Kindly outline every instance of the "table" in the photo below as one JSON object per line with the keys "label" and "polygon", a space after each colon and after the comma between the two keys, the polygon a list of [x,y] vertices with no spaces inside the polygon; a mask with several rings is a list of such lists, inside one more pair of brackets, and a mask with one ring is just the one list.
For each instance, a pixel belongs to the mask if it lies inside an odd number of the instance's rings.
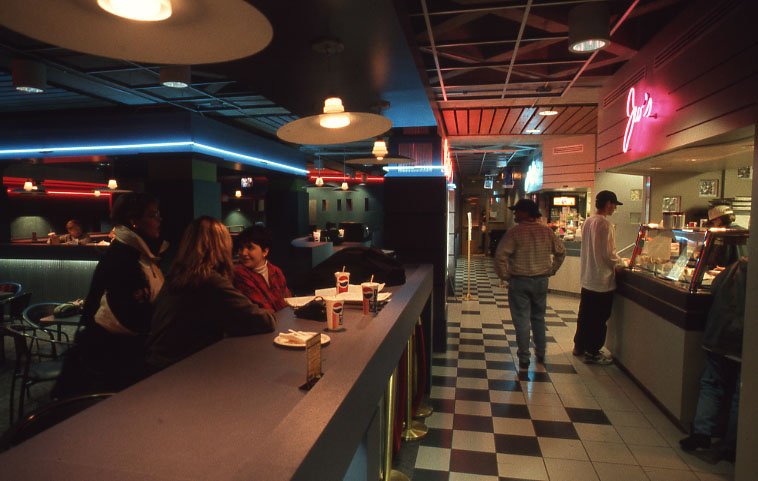
{"label": "table", "polygon": [[378,480],[378,403],[420,315],[425,323],[431,318],[432,266],[424,265],[406,269],[406,284],[393,288],[393,299],[375,316],[363,316],[361,309],[345,309],[346,331],[331,333],[332,342],[322,350],[324,376],[308,393],[299,389],[305,378],[304,351],[281,348],[272,344],[275,335],[290,328],[314,332],[325,324],[296,318],[289,307],[277,312],[277,331],[269,334],[237,338],[227,338],[166,369],[1,455],[2,479],[24,480],[55,479],[60,481],[91,479],[128,480],[338,480],[344,477],[354,459],[364,458],[360,478]]}

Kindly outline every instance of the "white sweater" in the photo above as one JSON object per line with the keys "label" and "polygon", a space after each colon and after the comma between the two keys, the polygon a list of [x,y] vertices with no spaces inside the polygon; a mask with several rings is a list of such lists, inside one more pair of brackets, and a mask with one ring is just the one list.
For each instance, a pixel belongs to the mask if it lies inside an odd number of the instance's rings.
{"label": "white sweater", "polygon": [[587,219],[582,228],[581,257],[581,286],[586,289],[598,292],[607,292],[616,289],[614,266],[621,260],[616,254],[615,235],[615,226],[604,216],[596,214]]}

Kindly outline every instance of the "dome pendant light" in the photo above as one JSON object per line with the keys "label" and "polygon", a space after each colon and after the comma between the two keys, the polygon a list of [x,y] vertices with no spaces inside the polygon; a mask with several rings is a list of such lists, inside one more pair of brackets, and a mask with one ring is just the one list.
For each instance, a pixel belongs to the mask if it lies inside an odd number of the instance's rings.
{"label": "dome pendant light", "polygon": [[388,154],[388,150],[386,144],[386,142],[382,139],[377,139],[374,143],[372,153],[376,158],[376,159],[381,161]]}
{"label": "dome pendant light", "polygon": [[184,65],[173,65],[171,66],[164,66],[160,67],[159,80],[163,86],[171,88],[187,88],[191,83],[191,70],[190,66]]}
{"label": "dome pendant light", "polygon": [[330,97],[325,100],[323,111],[325,115],[320,118],[320,125],[323,127],[333,129],[346,127],[351,123],[349,114],[344,113],[344,108],[342,101],[339,97]]}
{"label": "dome pendant light", "polygon": [[116,180],[112,178],[111,180],[110,178],[107,185],[109,189],[114,190],[118,188],[118,184]]}
{"label": "dome pendant light", "polygon": [[27,192],[31,192],[32,191],[34,187],[32,181],[29,179],[28,179],[24,182],[23,189],[23,190]]}
{"label": "dome pendant light", "polygon": [[315,184],[317,187],[321,187],[324,185],[324,181],[322,177],[320,176],[320,172],[319,174],[316,180],[315,179]]}
{"label": "dome pendant light", "polygon": [[580,53],[592,52],[607,47],[610,43],[610,13],[607,5],[603,3],[584,3],[573,8],[569,13],[569,50],[573,52]]}
{"label": "dome pendant light", "polygon": [[242,197],[242,193],[241,190],[236,190],[235,193],[235,197],[239,199],[240,198]]}
{"label": "dome pendant light", "polygon": [[341,185],[341,190],[346,191],[349,189],[349,186],[347,182],[345,181],[343,181]]}
{"label": "dome pendant light", "polygon": [[12,79],[12,84],[15,89],[21,92],[30,93],[43,93],[46,87],[46,71],[45,66],[41,63],[36,61],[21,59],[15,59],[11,61]]}
{"label": "dome pendant light", "polygon": [[142,21],[161,21],[169,18],[172,13],[171,0],[98,0],[97,3],[102,9],[114,15],[133,20]]}

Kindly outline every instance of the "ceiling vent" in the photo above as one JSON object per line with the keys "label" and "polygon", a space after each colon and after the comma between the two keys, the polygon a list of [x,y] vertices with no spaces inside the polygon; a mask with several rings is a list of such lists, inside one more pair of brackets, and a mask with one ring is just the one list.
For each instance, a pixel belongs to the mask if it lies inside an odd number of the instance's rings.
{"label": "ceiling vent", "polygon": [[654,58],[653,65],[655,70],[657,70],[693,45],[695,41],[711,30],[722,20],[736,9],[741,2],[738,0],[725,0],[718,3],[714,8],[704,15],[695,23],[672,42],[660,51]]}
{"label": "ceiling vent", "polygon": [[638,82],[646,77],[646,67],[644,66],[628,77],[626,81],[608,94],[604,98],[602,102],[603,109],[607,109],[610,105],[620,98],[626,98],[627,95],[630,88]]}
{"label": "ceiling vent", "polygon": [[577,145],[559,146],[553,148],[553,155],[558,155],[571,154],[580,153],[584,151],[584,144],[575,144]]}

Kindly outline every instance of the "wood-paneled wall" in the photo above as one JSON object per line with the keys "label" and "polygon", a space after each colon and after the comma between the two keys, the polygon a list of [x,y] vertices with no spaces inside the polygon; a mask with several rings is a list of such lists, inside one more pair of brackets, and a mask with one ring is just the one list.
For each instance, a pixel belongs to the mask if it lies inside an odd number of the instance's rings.
{"label": "wood-paneled wall", "polygon": [[[602,90],[599,105],[597,160],[598,171],[610,168],[756,123],[758,115],[758,33],[754,22],[758,17],[758,2],[733,0],[696,0],[666,28],[655,37],[630,61],[615,74]],[[653,99],[652,114],[656,117],[644,118],[634,128],[629,152],[622,152],[622,143],[627,123],[627,94],[631,86],[636,88],[636,105],[641,106],[645,92]]]}
{"label": "wood-paneled wall", "polygon": [[594,181],[596,140],[595,134],[564,138],[545,140],[543,144],[543,189],[582,187],[592,187]]}

